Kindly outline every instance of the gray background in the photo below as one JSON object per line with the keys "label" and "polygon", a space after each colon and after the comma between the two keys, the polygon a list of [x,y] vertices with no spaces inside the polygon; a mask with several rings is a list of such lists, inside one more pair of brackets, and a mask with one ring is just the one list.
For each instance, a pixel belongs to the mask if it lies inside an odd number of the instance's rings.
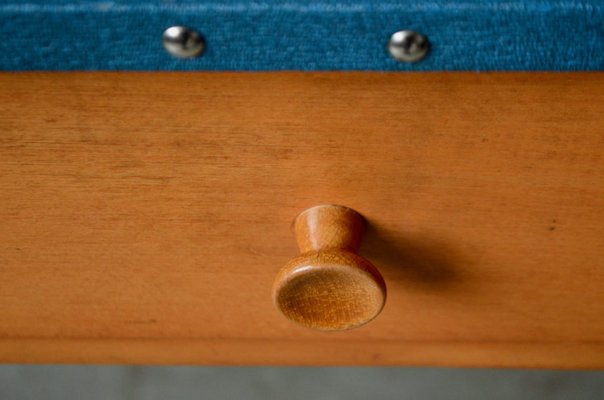
{"label": "gray background", "polygon": [[377,368],[223,367],[133,367],[111,366],[14,366],[0,366],[0,400],[25,399],[113,400],[132,399],[288,399],[318,400],[323,399],[369,400],[380,399],[519,399],[597,399],[604,400],[604,371],[554,371],[426,368]]}

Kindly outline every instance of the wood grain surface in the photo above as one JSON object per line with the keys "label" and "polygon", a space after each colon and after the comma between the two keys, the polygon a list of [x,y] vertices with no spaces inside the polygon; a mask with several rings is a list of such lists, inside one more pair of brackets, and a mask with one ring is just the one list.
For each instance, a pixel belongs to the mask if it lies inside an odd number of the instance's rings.
{"label": "wood grain surface", "polygon": [[[0,362],[73,362],[82,363],[443,365],[587,368],[604,368],[604,74],[342,73],[6,73],[0,74]],[[290,224],[299,211],[324,203],[344,204],[364,214],[369,224],[359,253],[377,266],[388,284],[388,301],[381,315],[367,326],[348,332],[324,333],[301,328],[281,317],[271,303],[271,286],[276,273],[297,251]]]}

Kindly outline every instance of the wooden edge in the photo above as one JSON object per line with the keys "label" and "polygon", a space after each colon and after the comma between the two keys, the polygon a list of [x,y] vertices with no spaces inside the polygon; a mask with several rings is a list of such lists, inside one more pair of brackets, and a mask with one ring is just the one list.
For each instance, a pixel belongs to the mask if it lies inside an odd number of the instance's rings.
{"label": "wooden edge", "polygon": [[[95,364],[126,364],[137,365],[144,364],[167,365],[245,365],[362,366],[414,366],[519,368],[604,369],[604,342],[562,342],[558,343],[520,342],[458,342],[454,343],[424,342],[399,343],[374,341],[367,345],[360,345],[358,341],[352,342],[331,341],[311,342],[298,342],[293,347],[291,341],[253,340],[162,340],[148,339],[126,340],[84,340],[2,339],[0,343],[0,362],[7,363],[58,364],[83,364],[95,360]],[[336,364],[327,360],[338,360]],[[443,353],[449,356],[442,358]]]}

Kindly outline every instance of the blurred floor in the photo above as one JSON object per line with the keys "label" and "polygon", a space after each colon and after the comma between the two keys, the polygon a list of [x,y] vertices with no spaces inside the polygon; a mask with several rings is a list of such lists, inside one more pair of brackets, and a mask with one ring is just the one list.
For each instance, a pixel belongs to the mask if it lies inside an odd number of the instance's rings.
{"label": "blurred floor", "polygon": [[576,371],[547,371],[423,368],[378,368],[224,367],[132,367],[110,366],[0,366],[0,400],[43,399],[131,400],[178,399],[264,399],[311,399],[315,400],[332,399],[360,400],[389,399],[490,399],[532,399],[604,399],[604,372]]}

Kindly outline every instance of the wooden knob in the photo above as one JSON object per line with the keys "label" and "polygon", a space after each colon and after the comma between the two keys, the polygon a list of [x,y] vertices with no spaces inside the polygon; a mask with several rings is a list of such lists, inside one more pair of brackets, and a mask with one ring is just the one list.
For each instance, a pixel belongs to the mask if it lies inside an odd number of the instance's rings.
{"label": "wooden knob", "polygon": [[384,305],[386,297],[386,286],[381,274],[370,262],[356,254],[360,245],[365,226],[365,220],[360,214],[350,208],[334,205],[319,205],[306,210],[297,216],[294,222],[294,230],[301,254],[288,262],[277,275],[273,287],[273,302],[285,317],[303,326],[326,331],[344,330],[358,327],[370,321],[380,313]]}

